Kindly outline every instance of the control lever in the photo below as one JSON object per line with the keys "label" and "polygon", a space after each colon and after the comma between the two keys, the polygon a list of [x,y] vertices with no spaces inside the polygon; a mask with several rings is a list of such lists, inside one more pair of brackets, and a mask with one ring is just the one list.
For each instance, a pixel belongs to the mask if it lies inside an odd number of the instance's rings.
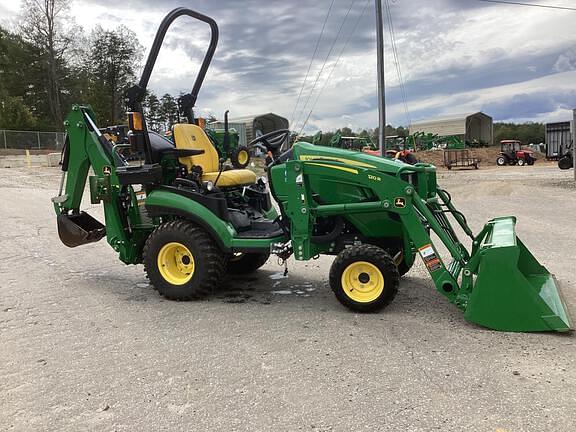
{"label": "control lever", "polygon": [[217,183],[219,179],[224,168],[224,164],[226,160],[226,158],[220,158],[219,161],[219,170],[218,175],[214,183],[215,186],[217,186]]}

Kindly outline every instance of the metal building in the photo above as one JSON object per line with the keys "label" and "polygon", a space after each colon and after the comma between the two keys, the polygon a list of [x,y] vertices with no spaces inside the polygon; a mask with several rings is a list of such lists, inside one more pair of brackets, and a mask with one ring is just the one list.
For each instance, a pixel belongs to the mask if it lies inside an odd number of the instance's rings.
{"label": "metal building", "polygon": [[410,135],[419,132],[434,134],[440,136],[457,136],[466,143],[479,142],[485,143],[489,145],[493,144],[493,119],[489,116],[481,112],[456,115],[442,118],[432,119],[413,123],[410,128]]}
{"label": "metal building", "polygon": [[289,129],[289,121],[283,117],[273,113],[267,113],[265,114],[254,115],[230,119],[230,123],[241,123],[245,124],[247,142],[249,142],[255,138],[259,134],[265,134],[280,129]]}
{"label": "metal building", "polygon": [[545,126],[546,131],[545,135],[546,153],[547,159],[557,159],[564,154],[566,150],[571,144],[573,137],[572,130],[573,126],[571,121],[562,122],[548,123]]}

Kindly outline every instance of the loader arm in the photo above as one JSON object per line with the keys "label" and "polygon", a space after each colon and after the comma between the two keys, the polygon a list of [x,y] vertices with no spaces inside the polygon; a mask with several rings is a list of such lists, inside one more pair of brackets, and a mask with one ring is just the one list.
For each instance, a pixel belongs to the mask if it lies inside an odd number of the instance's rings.
{"label": "loader arm", "polygon": [[[400,222],[404,245],[411,244],[419,254],[433,280],[437,290],[463,311],[467,320],[493,329],[509,331],[570,331],[572,324],[555,279],[531,254],[515,234],[515,217],[494,218],[475,236],[467,223],[465,216],[454,207],[450,194],[438,187],[436,180],[436,167],[428,164],[409,165],[355,152],[296,143],[294,147],[295,159],[272,169],[272,179],[285,213],[290,220],[292,244],[296,260],[306,260],[323,253],[329,253],[334,244],[316,244],[312,238],[314,227],[320,217],[343,217],[350,220],[363,215],[380,215],[380,227],[371,225],[372,233],[363,231],[363,240],[357,237],[355,241],[376,241],[385,233],[385,227]],[[449,219],[449,215],[471,240],[472,246],[470,252],[459,239]],[[431,237],[432,231],[448,251],[452,261],[445,262]],[[404,247],[404,258],[409,259],[412,252]],[[318,190],[318,184],[327,186]]]}

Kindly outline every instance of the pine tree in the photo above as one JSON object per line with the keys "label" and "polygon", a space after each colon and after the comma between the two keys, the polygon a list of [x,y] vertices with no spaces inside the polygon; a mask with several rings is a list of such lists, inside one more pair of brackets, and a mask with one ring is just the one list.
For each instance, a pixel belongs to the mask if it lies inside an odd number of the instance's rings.
{"label": "pine tree", "polygon": [[87,55],[89,82],[89,100],[96,112],[98,123],[102,125],[117,124],[123,122],[125,92],[136,81],[135,72],[142,57],[142,48],[138,41],[134,32],[124,27],[111,31],[98,26],[92,31],[90,47]]}

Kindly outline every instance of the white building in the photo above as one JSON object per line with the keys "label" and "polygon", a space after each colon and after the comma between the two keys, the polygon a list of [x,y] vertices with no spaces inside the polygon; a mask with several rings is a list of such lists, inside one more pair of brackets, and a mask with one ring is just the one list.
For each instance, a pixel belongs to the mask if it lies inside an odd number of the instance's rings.
{"label": "white building", "polygon": [[475,113],[468,113],[446,117],[427,120],[413,123],[410,128],[410,135],[419,132],[435,134],[439,136],[457,136],[465,142],[469,143],[474,142],[483,142],[489,145],[493,145],[493,121],[491,117],[481,112]]}

